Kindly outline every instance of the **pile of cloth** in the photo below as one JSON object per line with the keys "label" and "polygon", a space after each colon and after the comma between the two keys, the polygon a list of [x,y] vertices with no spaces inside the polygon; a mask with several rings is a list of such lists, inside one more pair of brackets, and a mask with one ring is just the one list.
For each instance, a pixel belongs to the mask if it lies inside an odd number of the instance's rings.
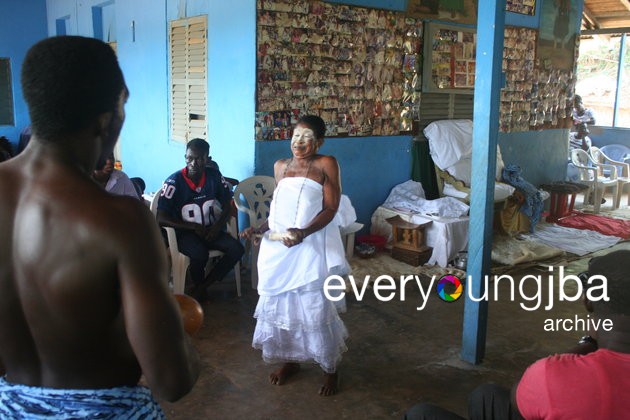
{"label": "pile of cloth", "polygon": [[543,210],[544,200],[542,192],[533,185],[524,179],[521,175],[522,169],[517,165],[509,164],[504,167],[502,174],[503,181],[512,186],[524,197],[524,199],[520,207],[519,211],[529,218],[530,222],[530,232],[534,233],[536,225],[540,219]]}

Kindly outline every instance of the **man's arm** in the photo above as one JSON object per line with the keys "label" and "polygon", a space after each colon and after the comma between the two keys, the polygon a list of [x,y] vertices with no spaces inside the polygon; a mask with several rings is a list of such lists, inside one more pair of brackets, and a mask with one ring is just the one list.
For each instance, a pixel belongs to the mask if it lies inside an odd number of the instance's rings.
{"label": "man's arm", "polygon": [[125,216],[118,232],[117,249],[119,278],[123,311],[127,335],[143,373],[151,389],[159,396],[170,401],[178,400],[190,391],[198,376],[198,356],[184,332],[182,320],[176,303],[167,285],[167,267],[164,248],[157,228],[150,212],[139,204],[135,206],[126,206],[119,211]]}
{"label": "man's arm", "polygon": [[511,396],[511,403],[514,411],[519,413],[522,418],[548,418],[548,414],[552,412],[547,380],[546,367],[546,359],[540,359],[528,367],[523,374],[518,382],[513,386]]}
{"label": "man's arm", "polygon": [[219,235],[223,228],[226,224],[228,220],[232,215],[231,199],[228,199],[220,203],[222,211],[218,218],[210,226],[206,227],[202,235],[206,241],[211,242]]}
{"label": "man's arm", "polygon": [[174,218],[168,213],[162,210],[158,209],[156,218],[160,226],[171,227],[177,229],[194,231],[198,231],[202,226],[198,224],[190,222],[186,222],[182,220]]}

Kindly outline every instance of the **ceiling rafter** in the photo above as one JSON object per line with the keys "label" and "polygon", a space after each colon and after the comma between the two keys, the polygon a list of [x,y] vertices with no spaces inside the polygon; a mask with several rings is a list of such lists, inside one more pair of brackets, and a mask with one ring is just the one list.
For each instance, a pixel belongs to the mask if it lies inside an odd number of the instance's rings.
{"label": "ceiling rafter", "polygon": [[582,19],[582,30],[587,30],[620,29],[630,27],[630,0],[584,0]]}
{"label": "ceiling rafter", "polygon": [[585,5],[583,8],[583,15],[584,19],[588,22],[589,29],[599,29],[600,25],[597,19],[593,14],[589,8]]}

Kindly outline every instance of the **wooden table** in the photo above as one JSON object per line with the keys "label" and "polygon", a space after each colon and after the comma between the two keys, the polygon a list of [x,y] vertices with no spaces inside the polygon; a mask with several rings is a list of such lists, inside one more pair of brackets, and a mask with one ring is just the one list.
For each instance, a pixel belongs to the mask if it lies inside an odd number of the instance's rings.
{"label": "wooden table", "polygon": [[576,194],[586,190],[590,187],[584,184],[561,181],[545,184],[540,186],[540,188],[550,193],[550,210],[549,214],[546,218],[546,222],[555,223],[560,219],[568,216],[572,214],[574,207]]}

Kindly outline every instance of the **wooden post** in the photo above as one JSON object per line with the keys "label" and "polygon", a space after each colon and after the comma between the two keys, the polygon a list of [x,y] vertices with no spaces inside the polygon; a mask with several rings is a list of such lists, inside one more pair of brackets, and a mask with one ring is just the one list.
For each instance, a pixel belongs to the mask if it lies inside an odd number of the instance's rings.
{"label": "wooden post", "polygon": [[462,351],[461,356],[463,360],[476,364],[481,362],[484,356],[487,324],[487,300],[476,302],[470,299],[470,295],[477,298],[485,294],[484,276],[489,274],[492,237],[493,204],[494,200],[494,182],[496,167],[496,149],[499,125],[500,90],[502,86],[502,76],[501,69],[503,50],[505,7],[505,0],[480,0],[478,10],[477,34],[476,73],[475,86],[472,167],[472,176],[467,275],[463,327]]}

